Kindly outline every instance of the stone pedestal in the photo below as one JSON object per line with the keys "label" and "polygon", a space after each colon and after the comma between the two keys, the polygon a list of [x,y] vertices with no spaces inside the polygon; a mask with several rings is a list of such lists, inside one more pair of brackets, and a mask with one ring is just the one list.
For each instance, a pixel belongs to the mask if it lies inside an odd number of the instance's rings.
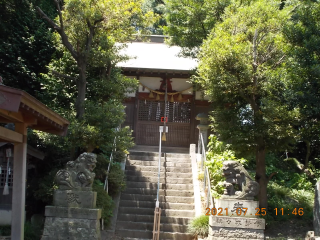
{"label": "stone pedestal", "polygon": [[255,215],[258,210],[258,202],[251,200],[229,199],[219,199],[215,201],[215,206],[217,210],[217,215],[211,215],[209,221],[209,240],[231,240],[254,239],[264,239],[265,220],[260,218]]}
{"label": "stone pedestal", "polygon": [[43,234],[41,240],[97,240],[101,240],[100,228],[101,209],[95,209],[96,203],[96,192],[88,191],[62,190],[56,190],[54,193],[54,206],[46,206],[45,214],[46,218]]}

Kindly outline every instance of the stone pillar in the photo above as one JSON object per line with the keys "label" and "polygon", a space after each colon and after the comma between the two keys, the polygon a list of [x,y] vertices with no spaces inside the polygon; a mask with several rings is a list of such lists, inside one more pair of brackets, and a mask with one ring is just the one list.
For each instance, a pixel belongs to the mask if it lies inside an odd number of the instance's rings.
{"label": "stone pillar", "polygon": [[[204,144],[205,148],[207,148],[208,140],[208,131],[209,127],[208,122],[209,118],[207,114],[203,113],[199,113],[196,117],[197,118],[195,119],[200,121],[200,124],[197,125],[198,130],[199,128],[199,133],[202,133]],[[198,147],[199,149],[199,144]],[[200,139],[199,140],[200,142]]]}
{"label": "stone pillar", "polygon": [[314,227],[314,232],[315,236],[319,236],[320,238],[320,180],[316,183],[315,188],[315,192],[314,209],[313,213],[314,217],[313,223]]}
{"label": "stone pillar", "polygon": [[11,239],[18,240],[24,240],[24,231],[25,209],[25,203],[26,181],[26,169],[27,135],[27,125],[23,123],[15,123],[15,131],[23,135],[23,142],[14,144],[13,174],[12,201],[12,206],[11,235]]}

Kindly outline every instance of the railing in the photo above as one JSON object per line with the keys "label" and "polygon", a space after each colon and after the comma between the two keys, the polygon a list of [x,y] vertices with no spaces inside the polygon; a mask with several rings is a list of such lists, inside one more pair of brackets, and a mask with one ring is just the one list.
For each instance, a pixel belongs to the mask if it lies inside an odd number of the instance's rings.
{"label": "railing", "polygon": [[160,126],[159,129],[159,136],[160,134],[159,143],[159,150],[158,169],[158,180],[157,193],[156,204],[154,213],[155,213],[154,217],[153,236],[153,240],[159,240],[160,232],[160,223],[161,213],[161,209],[159,206],[159,200],[160,182],[160,176],[161,160],[162,150],[161,152],[162,135],[163,131],[165,134],[167,131],[167,130],[166,126]]}
{"label": "railing", "polygon": [[204,144],[203,136],[202,133],[199,133],[198,148],[198,149],[197,153],[200,155],[201,159],[201,171],[204,172],[204,180],[203,178],[204,183],[203,188],[207,196],[206,202],[206,206],[207,208],[209,207],[213,208],[214,207],[214,203],[211,192],[211,186],[210,177],[208,169],[204,164],[206,160],[206,147]]}
{"label": "railing", "polygon": [[[109,163],[106,176],[104,185],[104,189],[108,194],[108,178],[110,170],[113,160],[113,156],[116,151],[116,144],[117,136],[115,136],[114,139],[112,149],[112,153],[111,151]],[[120,127],[116,128],[116,129],[117,133],[120,129]]]}

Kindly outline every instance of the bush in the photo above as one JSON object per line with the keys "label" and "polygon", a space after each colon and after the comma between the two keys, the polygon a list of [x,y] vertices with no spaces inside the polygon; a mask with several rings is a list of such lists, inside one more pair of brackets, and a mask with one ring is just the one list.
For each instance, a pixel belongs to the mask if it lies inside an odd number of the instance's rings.
{"label": "bush", "polygon": [[[268,185],[268,213],[265,217],[270,224],[274,221],[284,221],[295,218],[302,220],[311,221],[313,216],[313,206],[314,196],[313,192],[305,190],[299,190],[285,187],[274,182],[270,182]],[[294,209],[298,209],[303,208],[303,215],[292,213]],[[278,210],[278,215],[275,214],[275,208],[279,209]],[[283,208],[285,214],[282,215],[281,208]]]}
{"label": "bush", "polygon": [[43,227],[44,226],[34,225],[30,223],[32,222],[27,222],[25,223],[24,234],[24,240],[40,240],[41,238]]}
{"label": "bush", "polygon": [[[126,180],[124,171],[121,168],[121,166],[119,162],[113,162],[111,165],[109,174],[108,179],[108,184],[109,194],[112,196],[126,188]],[[109,160],[107,156],[103,154],[98,154],[97,157],[97,166],[94,171],[95,171],[96,175],[96,179],[101,180],[99,181],[104,182],[106,176],[109,163]]]}
{"label": "bush", "polygon": [[240,159],[235,157],[235,153],[233,151],[229,150],[229,146],[222,143],[222,142],[218,141],[216,136],[212,135],[211,134],[209,138],[210,140],[208,145],[209,147],[207,154],[207,160],[205,164],[208,168],[210,176],[212,192],[213,197],[219,198],[223,193],[224,189],[223,183],[225,179],[223,175],[222,168],[224,160],[225,161],[232,160],[237,161],[246,166],[247,160],[242,158]]}
{"label": "bush", "polygon": [[4,226],[0,226],[0,236],[10,236],[11,234],[11,227],[10,225],[6,225]]}
{"label": "bush", "polygon": [[103,209],[102,210],[102,216],[101,216],[104,221],[105,226],[107,226],[110,224],[110,220],[113,215],[113,210],[114,204],[112,199],[107,193],[104,189],[103,184],[99,180],[95,180],[92,189],[93,187],[93,191],[97,192],[97,199],[96,204],[97,208]]}
{"label": "bush", "polygon": [[209,216],[204,215],[200,215],[202,216],[196,217],[188,224],[188,232],[194,235],[195,236],[205,237],[208,235],[209,231]]}

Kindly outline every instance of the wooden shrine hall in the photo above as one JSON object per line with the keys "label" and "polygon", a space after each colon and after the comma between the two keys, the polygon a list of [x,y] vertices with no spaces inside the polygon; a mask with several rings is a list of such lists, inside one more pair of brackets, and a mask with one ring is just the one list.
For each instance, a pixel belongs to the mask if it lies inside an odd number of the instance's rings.
{"label": "wooden shrine hall", "polygon": [[[139,82],[139,89],[134,93],[128,93],[127,98],[124,104],[126,107],[126,119],[124,125],[129,126],[133,131],[133,136],[137,145],[151,145],[155,146],[159,144],[159,127],[164,124],[161,120],[167,120],[168,131],[166,139],[162,144],[168,147],[188,147],[192,143],[197,143],[198,139],[198,135],[197,122],[195,118],[198,113],[209,113],[210,105],[206,98],[201,91],[196,91],[190,82],[190,78],[197,66],[197,61],[194,59],[179,57],[181,48],[176,46],[170,47],[164,43],[165,36],[149,36],[149,41],[145,42],[134,42],[130,43],[124,53],[131,57],[129,61],[117,64],[122,68],[123,74],[132,78],[136,78]],[[162,118],[166,115],[166,119]]]}

